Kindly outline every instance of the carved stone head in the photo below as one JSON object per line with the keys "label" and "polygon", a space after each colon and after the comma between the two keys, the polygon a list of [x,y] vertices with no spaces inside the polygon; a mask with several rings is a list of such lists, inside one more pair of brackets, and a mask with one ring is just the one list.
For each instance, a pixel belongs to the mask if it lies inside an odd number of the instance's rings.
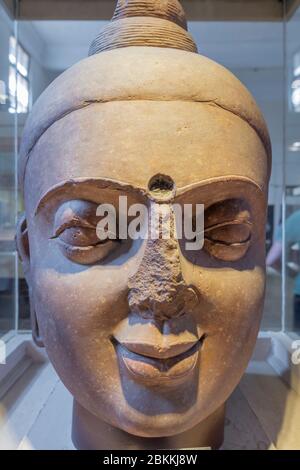
{"label": "carved stone head", "polygon": [[[268,132],[262,116],[250,93],[228,70],[200,54],[186,29],[184,14],[177,0],[157,1],[119,0],[113,19],[92,44],[89,56],[60,75],[37,100],[26,124],[20,152],[20,182],[24,191],[25,217],[19,224],[17,242],[30,292],[34,340],[44,346],[56,371],[79,405],[99,420],[136,436],[157,437],[179,434],[202,422],[222,405],[240,380],[254,347],[262,313],[265,281],[265,225],[268,183],[271,165],[271,150]],[[101,242],[96,233],[98,205],[111,203],[120,213],[119,196],[125,196],[128,207],[138,203],[151,207],[158,205],[204,204],[204,246],[198,250],[187,250],[185,240],[176,238],[175,213],[171,209],[171,236],[167,239],[112,239]]]}

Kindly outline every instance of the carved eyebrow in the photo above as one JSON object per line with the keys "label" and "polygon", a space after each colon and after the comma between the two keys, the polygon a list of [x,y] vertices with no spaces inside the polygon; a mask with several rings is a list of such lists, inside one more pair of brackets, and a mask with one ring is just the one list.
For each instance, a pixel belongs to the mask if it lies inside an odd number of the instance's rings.
{"label": "carved eyebrow", "polygon": [[[205,187],[212,186],[218,183],[225,182],[238,182],[243,183],[246,185],[251,185],[263,195],[265,190],[256,182],[252,179],[247,177],[231,175],[232,176],[226,176],[214,177],[203,180],[199,182],[193,183],[183,187],[177,189],[176,198],[193,190],[199,188]],[[231,198],[226,198],[229,199]]]}
{"label": "carved eyebrow", "polygon": [[53,186],[43,194],[36,205],[36,208],[34,212],[35,217],[38,213],[48,202],[51,199],[57,194],[62,192],[67,189],[71,189],[81,187],[92,187],[100,189],[105,189],[109,188],[111,190],[127,192],[134,193],[141,196],[145,195],[146,191],[141,188],[134,187],[134,186],[127,183],[107,178],[86,178],[82,177],[84,178],[79,178],[66,180],[59,183]]}
{"label": "carved eyebrow", "polygon": [[[145,188],[133,186],[132,184],[109,178],[89,178],[82,177],[80,178],[76,178],[63,181],[53,186],[43,194],[36,205],[34,216],[36,216],[41,209],[47,204],[50,199],[63,190],[81,186],[92,186],[101,189],[107,189],[107,188],[118,191],[126,191],[130,193],[134,193],[138,196],[146,197],[149,191]],[[263,197],[264,193],[263,189],[253,180],[249,178],[240,176],[221,176],[207,179],[181,187],[176,190],[176,195],[173,201],[177,201],[178,197],[188,193],[198,188],[202,188],[214,185],[221,182],[238,182],[250,185],[260,192]]]}

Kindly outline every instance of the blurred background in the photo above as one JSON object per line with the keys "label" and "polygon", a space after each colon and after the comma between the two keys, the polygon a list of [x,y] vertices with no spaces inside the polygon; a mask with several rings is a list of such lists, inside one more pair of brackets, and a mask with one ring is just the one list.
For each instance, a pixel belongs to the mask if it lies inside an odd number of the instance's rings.
{"label": "blurred background", "polygon": [[[296,336],[300,329],[300,1],[258,0],[236,1],[190,0],[182,3],[189,19],[189,29],[198,45],[199,52],[229,68],[251,91],[264,115],[270,131],[273,149],[273,164],[269,196],[267,235],[266,247],[268,256],[266,301],[261,329],[271,331],[284,331]],[[74,63],[87,56],[89,45],[111,15],[115,5],[115,1],[38,0],[6,1],[0,0],[0,338],[7,339],[17,332],[30,330],[28,291],[15,249],[14,239],[15,225],[23,206],[17,183],[17,158],[19,142],[27,115],[33,104],[46,87],[60,74]]]}

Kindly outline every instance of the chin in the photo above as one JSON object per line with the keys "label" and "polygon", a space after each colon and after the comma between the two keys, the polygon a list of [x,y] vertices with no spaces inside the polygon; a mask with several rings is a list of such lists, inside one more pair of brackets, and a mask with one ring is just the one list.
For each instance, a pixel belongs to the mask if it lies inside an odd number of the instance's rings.
{"label": "chin", "polygon": [[191,412],[182,414],[177,414],[175,413],[171,414],[167,413],[157,414],[154,416],[142,415],[136,416],[136,412],[132,413],[128,411],[122,415],[118,414],[118,422],[111,422],[110,424],[119,429],[135,436],[149,438],[158,438],[177,435],[190,429],[202,421],[202,416],[195,417],[194,413]]}
{"label": "chin", "polygon": [[155,418],[155,422],[149,424],[149,418],[147,417],[139,422],[134,422],[134,423],[122,426],[122,428],[119,424],[118,428],[128,433],[139,437],[152,438],[159,438],[163,437],[176,435],[184,432],[191,428],[190,420],[186,419],[178,418],[178,416],[171,418],[162,414],[161,416]]}

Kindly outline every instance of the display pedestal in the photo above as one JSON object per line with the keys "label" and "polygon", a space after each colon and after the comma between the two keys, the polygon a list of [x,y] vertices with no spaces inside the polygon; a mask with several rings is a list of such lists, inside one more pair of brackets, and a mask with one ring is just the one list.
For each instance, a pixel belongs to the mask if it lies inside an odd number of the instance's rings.
{"label": "display pedestal", "polygon": [[139,437],[125,432],[106,423],[90,413],[77,402],[74,399],[73,410],[72,439],[75,447],[79,450],[131,450],[170,449],[209,448],[216,449],[220,448],[223,442],[224,432],[225,410],[225,405],[223,405],[211,415],[196,426],[185,432],[171,436],[155,438],[151,438]]}

